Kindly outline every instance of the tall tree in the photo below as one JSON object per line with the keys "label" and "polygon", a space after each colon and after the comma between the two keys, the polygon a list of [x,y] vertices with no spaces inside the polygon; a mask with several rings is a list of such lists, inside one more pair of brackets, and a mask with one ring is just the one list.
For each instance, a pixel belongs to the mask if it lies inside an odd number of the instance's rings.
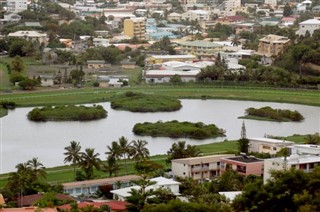
{"label": "tall tree", "polygon": [[128,142],[128,139],[123,136],[121,137],[120,137],[118,141],[120,149],[120,152],[122,156],[124,159],[125,167],[126,171],[126,175],[128,173],[126,159],[130,157],[131,151],[132,153],[131,143]]}
{"label": "tall tree", "polygon": [[239,39],[239,36],[237,35],[235,35],[232,40],[231,44],[234,46],[239,46],[241,43]]}
{"label": "tall tree", "polygon": [[96,168],[98,170],[100,170],[101,160],[97,157],[101,154],[97,153],[95,153],[93,148],[87,148],[83,154],[82,153],[80,164],[81,167],[84,171],[88,180],[91,179],[93,179],[94,175],[94,168]]}
{"label": "tall tree", "polygon": [[45,168],[42,163],[37,159],[39,158],[33,158],[27,162],[27,167],[31,169],[33,176],[37,179],[42,178],[46,178],[47,172],[46,174]]}
{"label": "tall tree", "polygon": [[71,145],[64,148],[67,151],[63,154],[66,156],[64,160],[64,163],[72,162],[72,163],[74,170],[74,180],[76,176],[76,166],[80,161],[83,153],[81,152],[81,148],[80,143],[75,141],[71,141],[70,144]]}
{"label": "tall tree", "polygon": [[113,174],[116,176],[118,171],[120,170],[120,166],[116,163],[116,158],[111,155],[110,154],[107,158],[107,164],[103,165],[103,170],[110,173],[109,174],[110,178]]}
{"label": "tall tree", "polygon": [[186,145],[186,142],[184,141],[179,141],[178,143],[174,143],[170,149],[168,152],[167,150],[168,158],[165,162],[169,163],[174,159],[184,158],[191,157],[195,157],[199,156],[201,152],[200,151],[195,145]]}
{"label": "tall tree", "polygon": [[242,152],[247,154],[248,153],[249,145],[249,140],[246,138],[242,138],[238,140],[238,148],[239,152]]}

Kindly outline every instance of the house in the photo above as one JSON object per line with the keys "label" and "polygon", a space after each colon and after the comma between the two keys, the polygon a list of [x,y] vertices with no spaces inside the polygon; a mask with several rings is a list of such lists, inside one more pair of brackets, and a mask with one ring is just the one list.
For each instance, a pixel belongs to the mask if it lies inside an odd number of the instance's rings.
{"label": "house", "polygon": [[288,27],[293,26],[296,19],[295,17],[283,17],[281,20],[280,25],[284,27]]}
{"label": "house", "polygon": [[102,46],[104,47],[108,47],[110,45],[109,40],[110,39],[100,38],[93,38],[93,45],[96,47]]}
{"label": "house", "polygon": [[216,177],[220,175],[220,159],[226,157],[230,157],[235,156],[230,154],[226,154],[224,155],[214,155],[198,157],[185,158],[179,159],[175,159],[171,161],[172,171],[173,175],[179,177],[190,177],[196,180],[202,180],[208,178]]}
{"label": "house", "polygon": [[243,16],[239,15],[235,15],[233,16],[228,16],[222,17],[217,19],[217,23],[220,23],[226,25],[237,24],[241,23],[245,21],[245,18]]}
{"label": "house", "polygon": [[277,0],[265,0],[264,4],[270,6],[272,8],[276,8],[277,4]]}
{"label": "house", "polygon": [[160,70],[147,70],[149,71],[145,71],[145,75],[144,75],[146,83],[168,83],[173,76],[178,75],[181,79],[182,82],[195,82],[197,77],[197,75],[200,71],[201,70],[191,71],[184,71],[186,72],[180,71]]}
{"label": "house", "polygon": [[54,85],[54,76],[53,74],[51,75],[41,75],[39,76],[41,80],[41,86],[49,86],[49,87]]}
{"label": "house", "polygon": [[299,23],[299,30],[295,33],[300,36],[305,36],[305,35],[307,32],[307,30],[310,34],[312,36],[315,30],[319,30],[320,28],[320,20],[314,19],[310,19]]}
{"label": "house", "polygon": [[295,143],[294,142],[282,140],[267,138],[249,138],[249,147],[248,151],[251,152],[265,153],[269,153],[270,155],[274,155],[278,152],[283,148],[291,146]]}
{"label": "house", "polygon": [[109,78],[108,87],[120,87],[128,85],[129,79],[127,76],[110,76]]}
{"label": "house", "polygon": [[120,62],[121,64],[122,69],[135,69],[136,67],[136,62],[134,61],[127,60],[123,60]]}
{"label": "house", "polygon": [[73,196],[77,196],[85,194],[89,194],[94,193],[98,190],[99,186],[108,185],[112,185],[115,189],[115,185],[117,182],[121,182],[121,185],[126,187],[130,185],[132,180],[136,180],[140,179],[140,177],[136,175],[128,175],[126,176],[115,177],[109,178],[99,179],[95,180],[79,181],[67,183],[63,183],[64,192],[68,194]]}
{"label": "house", "polygon": [[190,41],[180,42],[179,45],[180,47],[179,52],[182,54],[192,54],[198,56],[209,56],[215,53],[216,52],[221,51],[224,49],[223,45],[220,44],[207,41],[203,41],[198,40],[194,41]]}
{"label": "house", "polygon": [[21,38],[32,41],[38,41],[40,43],[47,43],[47,34],[45,33],[40,33],[36,31],[15,31],[17,32],[10,33],[9,32],[8,37],[14,37]]}
{"label": "house", "polygon": [[265,184],[270,178],[271,180],[271,171],[274,170],[281,170],[293,168],[296,169],[301,170],[307,173],[312,172],[313,170],[316,166],[320,166],[320,156],[308,155],[291,155],[290,157],[286,157],[286,158],[282,157],[267,159],[264,162],[264,169],[263,180]]}
{"label": "house", "polygon": [[[162,177],[158,177],[150,179],[150,181],[156,183],[147,187],[146,186],[146,191],[160,189],[167,189],[173,193],[175,195],[179,195],[179,187],[180,183],[176,181]],[[113,190],[109,191],[113,194],[113,198],[119,200],[124,201],[126,198],[131,196],[131,194],[129,192],[133,189],[139,190],[142,187],[138,186],[132,186],[130,187],[123,188],[121,189]]]}
{"label": "house", "polygon": [[259,42],[257,54],[264,57],[262,62],[266,64],[267,63],[271,63],[273,59],[283,53],[283,52],[290,44],[291,43],[289,38],[287,37],[270,34],[265,37],[260,39],[259,38]]}
{"label": "house", "polygon": [[[22,196],[17,198],[17,202],[20,207],[26,207],[33,206],[36,202],[44,197],[44,195],[43,193],[39,194],[41,193],[37,194],[35,194]],[[55,194],[55,197],[60,200],[71,201],[77,201],[74,198],[68,195],[62,194]]]}
{"label": "house", "polygon": [[167,61],[169,62],[165,62],[162,64],[162,68],[166,70],[177,71],[185,71],[183,72],[195,70],[200,70],[200,67],[192,64],[193,63],[188,63],[177,61]]}
{"label": "house", "polygon": [[204,10],[190,10],[186,12],[181,15],[181,19],[185,20],[194,21],[198,21],[209,20],[209,12]]}
{"label": "house", "polygon": [[230,157],[226,158],[221,158],[220,163],[220,172],[221,174],[226,171],[230,169],[237,171],[240,174],[246,176],[250,175],[263,176],[263,169],[264,161],[261,159],[256,158],[252,156],[241,155],[241,156]]}
{"label": "house", "polygon": [[17,14],[13,13],[8,13],[10,14],[4,14],[4,18],[2,19],[0,19],[0,22],[3,23],[18,22],[21,20],[21,16]]}
{"label": "house", "polygon": [[43,26],[39,23],[41,22],[26,22],[25,21],[24,26],[29,27],[40,28]]}
{"label": "house", "polygon": [[111,67],[111,64],[107,63],[103,60],[87,60],[87,67],[90,69],[99,69]]}
{"label": "house", "polygon": [[[122,211],[126,211],[126,207],[128,203],[124,201],[104,201],[102,202],[81,202],[77,204],[77,208],[81,209],[92,206],[94,208],[100,208],[104,205],[107,205],[111,211],[110,212]],[[69,204],[65,204],[67,205],[63,205],[56,207],[60,210],[58,211],[71,211],[69,210],[73,207]]]}
{"label": "house", "polygon": [[184,62],[196,60],[198,58],[194,55],[188,54],[184,55],[151,55],[147,58],[146,59],[145,64],[146,62],[146,66],[156,64],[161,64],[168,61],[180,61]]}
{"label": "house", "polygon": [[176,21],[179,22],[181,20],[182,16],[181,14],[177,13],[173,12],[175,13],[171,13],[167,16],[167,20],[172,22]]}
{"label": "house", "polygon": [[32,212],[36,211],[47,212],[57,212],[59,211],[55,208],[41,208],[35,207],[31,206],[33,207],[29,207],[15,208],[1,208],[1,212]]}

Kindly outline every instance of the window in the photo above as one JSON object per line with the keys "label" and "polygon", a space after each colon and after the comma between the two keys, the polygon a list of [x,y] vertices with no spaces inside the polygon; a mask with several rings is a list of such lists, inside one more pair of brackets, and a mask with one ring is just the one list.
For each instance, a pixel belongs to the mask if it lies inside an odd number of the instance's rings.
{"label": "window", "polygon": [[76,194],[81,193],[81,188],[76,188],[76,193],[78,193]]}
{"label": "window", "polygon": [[184,175],[187,173],[183,172],[183,176]]}

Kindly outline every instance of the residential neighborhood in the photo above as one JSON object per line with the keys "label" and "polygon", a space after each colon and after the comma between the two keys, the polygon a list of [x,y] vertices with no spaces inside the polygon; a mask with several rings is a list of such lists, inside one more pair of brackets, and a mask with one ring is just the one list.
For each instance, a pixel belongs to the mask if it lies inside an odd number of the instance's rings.
{"label": "residential neighborhood", "polygon": [[0,0],[0,117],[1,121],[0,158],[0,212],[21,211],[227,211],[320,211],[320,135],[320,0],[279,1],[275,0],[138,0]]}

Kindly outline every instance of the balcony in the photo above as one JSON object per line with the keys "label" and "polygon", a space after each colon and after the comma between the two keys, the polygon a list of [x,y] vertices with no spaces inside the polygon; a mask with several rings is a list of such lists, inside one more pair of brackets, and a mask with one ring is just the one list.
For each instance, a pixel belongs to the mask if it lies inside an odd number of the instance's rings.
{"label": "balcony", "polygon": [[191,169],[191,172],[196,172],[209,171],[209,166],[202,166],[204,167],[198,166],[200,167],[195,167]]}

